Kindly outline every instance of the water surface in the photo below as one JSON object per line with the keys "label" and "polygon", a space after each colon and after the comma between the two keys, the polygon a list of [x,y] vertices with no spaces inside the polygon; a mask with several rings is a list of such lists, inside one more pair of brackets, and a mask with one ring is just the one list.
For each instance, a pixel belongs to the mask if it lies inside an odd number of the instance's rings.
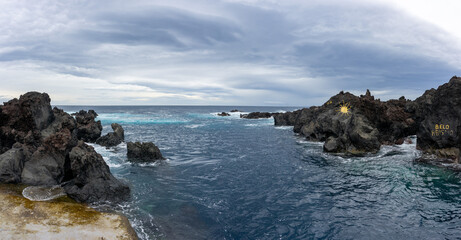
{"label": "water surface", "polygon": [[151,164],[131,164],[126,161],[126,144],[109,149],[93,145],[104,158],[116,177],[124,179],[131,185],[133,196],[130,202],[118,206],[118,210],[127,215],[141,239],[453,239],[461,237],[461,186],[460,175],[449,170],[413,163],[414,159],[419,155],[414,143],[397,146],[384,146],[378,154],[360,158],[349,158],[324,154],[321,143],[308,142],[295,135],[290,127],[273,127],[273,119],[240,119],[237,112],[230,117],[217,117],[216,113],[236,108],[246,112],[255,111],[287,111],[296,108],[264,107],[173,107],[169,106],[135,107],[102,107],[64,106],[64,111],[73,112],[83,109],[95,109],[107,133],[113,121],[124,126],[126,141],[151,141],[158,145],[167,161]]}

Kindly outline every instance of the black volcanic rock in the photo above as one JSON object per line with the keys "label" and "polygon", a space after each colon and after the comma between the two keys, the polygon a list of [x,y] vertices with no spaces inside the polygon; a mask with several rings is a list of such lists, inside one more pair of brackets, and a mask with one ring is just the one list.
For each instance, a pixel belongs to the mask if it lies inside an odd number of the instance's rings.
{"label": "black volcanic rock", "polygon": [[164,159],[158,147],[154,144],[151,142],[128,142],[127,145],[127,156],[130,161],[137,162],[151,162],[157,160],[162,160]]}
{"label": "black volcanic rock", "polygon": [[19,148],[12,148],[0,156],[0,182],[7,183],[19,183],[21,180],[21,174],[23,169],[25,158],[24,154],[23,149]]}
{"label": "black volcanic rock", "polygon": [[77,135],[78,139],[80,139],[86,142],[95,142],[101,135],[102,129],[102,125],[100,121],[95,121],[95,118],[99,115],[93,110],[89,110],[88,112],[83,110],[82,110],[78,112],[71,115],[74,115],[77,123]]}
{"label": "black volcanic rock", "polygon": [[292,112],[279,113],[275,113],[273,114],[274,120],[274,124],[277,126],[294,126],[298,117],[301,112],[301,110],[297,110]]}
{"label": "black volcanic rock", "polygon": [[70,174],[71,180],[64,185],[64,188],[67,194],[74,199],[80,202],[113,201],[121,201],[126,200],[129,195],[130,191],[129,187],[118,180],[111,175],[109,168],[103,159],[102,156],[95,152],[93,148],[81,141],[69,152],[70,170]]}
{"label": "black volcanic rock", "polygon": [[235,113],[233,112],[241,112],[237,109],[234,109],[229,112]]}
{"label": "black volcanic rock", "polygon": [[109,147],[115,146],[123,142],[124,140],[124,130],[122,126],[116,123],[112,123],[111,126],[113,130],[113,132],[107,134],[101,137],[96,140],[96,143],[102,146]]}
{"label": "black volcanic rock", "polygon": [[230,116],[230,114],[225,112],[221,112],[223,113],[219,113],[216,115],[224,117],[225,116]]}
{"label": "black volcanic rock", "polygon": [[253,119],[265,118],[269,118],[272,117],[273,113],[265,112],[252,112],[248,114],[240,114],[240,118]]}
{"label": "black volcanic rock", "polygon": [[111,175],[108,167],[100,155],[83,142],[78,142],[80,130],[79,126],[94,125],[98,130],[97,123],[93,121],[96,114],[91,111],[80,114],[74,118],[60,109],[51,109],[49,96],[44,93],[31,92],[23,95],[18,99],[11,100],[0,107],[0,183],[21,183],[31,185],[65,185],[68,195],[80,202],[93,202],[101,200],[117,201],[129,197],[129,188]]}
{"label": "black volcanic rock", "polygon": [[417,132],[417,148],[428,154],[433,154],[439,158],[450,159],[455,162],[459,162],[459,150],[461,147],[461,139],[460,135],[461,131],[461,77],[454,76],[449,82],[440,86],[436,89],[427,90],[422,96],[416,99],[413,103],[408,105],[408,109],[414,112],[417,122],[419,126]]}

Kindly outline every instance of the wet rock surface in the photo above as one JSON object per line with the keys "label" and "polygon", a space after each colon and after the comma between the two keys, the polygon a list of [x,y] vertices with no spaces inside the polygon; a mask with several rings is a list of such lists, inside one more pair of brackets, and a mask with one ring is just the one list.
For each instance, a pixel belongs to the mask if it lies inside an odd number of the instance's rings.
{"label": "wet rock surface", "polygon": [[123,142],[124,140],[124,130],[122,126],[116,123],[112,123],[111,126],[113,130],[113,132],[107,134],[101,137],[100,137],[96,140],[96,144],[98,144],[102,146],[109,147],[115,146]]}
{"label": "wet rock surface", "polygon": [[[1,239],[89,239],[93,240],[110,239],[139,239],[126,217],[115,213],[105,213],[97,211],[83,204],[79,204],[66,197],[62,197],[49,201],[32,201],[21,196],[21,191],[27,190],[18,185],[6,184],[0,184],[0,217]],[[59,194],[58,189],[54,189],[52,194]]]}
{"label": "wet rock surface", "polygon": [[[113,201],[125,200],[129,195],[129,189],[127,185],[114,178],[111,174],[108,167],[100,155],[82,141],[93,140],[95,136],[100,136],[100,122],[93,121],[97,115],[94,111],[81,111],[73,117],[58,108],[51,109],[49,96],[45,93],[29,92],[0,106],[0,183],[21,183],[31,185],[58,185],[63,184],[67,194],[80,202]],[[120,131],[117,129],[116,133],[120,135]]]}
{"label": "wet rock surface", "polygon": [[154,143],[150,142],[128,142],[127,145],[127,154],[128,160],[132,161],[133,162],[152,162],[158,160],[162,160],[164,159],[159,149]]}

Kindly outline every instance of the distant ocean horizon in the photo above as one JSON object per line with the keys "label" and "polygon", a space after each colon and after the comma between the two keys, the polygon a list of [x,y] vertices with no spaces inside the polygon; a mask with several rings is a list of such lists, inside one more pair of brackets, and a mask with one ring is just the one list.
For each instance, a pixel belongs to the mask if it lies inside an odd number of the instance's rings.
{"label": "distant ocean horizon", "polygon": [[[297,110],[301,107],[258,106],[93,106],[55,105],[69,113],[92,109],[96,111],[104,127],[103,134],[111,131],[110,123],[120,123],[125,130],[125,141],[152,141],[159,147],[166,160],[143,164],[132,164],[127,161],[125,142],[111,149],[92,144],[96,151],[101,154],[115,176],[130,184],[133,197],[127,202],[118,205],[115,210],[126,215],[141,239],[404,239],[446,239],[457,238],[461,229],[461,174],[449,170],[412,162],[421,154],[416,148],[416,138],[413,143],[396,146],[383,146],[379,152],[362,157],[348,157],[324,153],[321,142],[310,142],[294,134],[291,127],[275,127],[273,119],[240,119],[240,112],[233,113],[228,117],[219,117],[217,113],[238,109],[244,113],[257,111],[266,112],[280,112]],[[102,209],[106,206],[97,205],[94,207]]]}

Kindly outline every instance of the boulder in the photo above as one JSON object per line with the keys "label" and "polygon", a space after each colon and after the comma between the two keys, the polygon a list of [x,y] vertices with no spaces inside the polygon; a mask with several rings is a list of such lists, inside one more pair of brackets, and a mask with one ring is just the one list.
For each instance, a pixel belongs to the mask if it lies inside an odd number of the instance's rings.
{"label": "boulder", "polygon": [[102,130],[102,126],[101,121],[95,121],[95,118],[99,115],[93,110],[89,110],[88,112],[83,110],[73,114],[75,117],[77,125],[77,136],[79,140],[82,140],[86,142],[95,142],[101,135]]}
{"label": "boulder", "polygon": [[126,200],[129,196],[130,190],[128,186],[115,178],[110,172],[109,168],[100,154],[96,153],[93,148],[82,141],[79,141],[78,145],[73,148],[72,149],[69,154],[70,170],[70,180],[66,182],[63,186],[68,196],[80,202],[113,201],[121,201]]}
{"label": "boulder", "polygon": [[230,114],[225,112],[220,113],[216,114],[219,116],[224,116],[222,117],[226,116],[230,116]]}
{"label": "boulder", "polygon": [[21,182],[21,175],[23,168],[25,159],[25,155],[23,149],[19,148],[13,148],[0,155],[0,182],[7,183],[17,183]]}
{"label": "boulder", "polygon": [[115,146],[123,142],[124,140],[124,130],[122,126],[116,123],[112,123],[111,126],[113,130],[113,132],[107,134],[101,137],[96,140],[96,144],[98,144],[102,146],[109,147]]}
{"label": "boulder", "polygon": [[230,112],[234,113],[235,112],[241,112],[239,110],[235,109],[231,110]]}
{"label": "boulder", "polygon": [[159,149],[154,143],[150,142],[128,142],[127,145],[127,154],[128,160],[136,162],[149,162],[157,160],[162,160],[164,159]]}

